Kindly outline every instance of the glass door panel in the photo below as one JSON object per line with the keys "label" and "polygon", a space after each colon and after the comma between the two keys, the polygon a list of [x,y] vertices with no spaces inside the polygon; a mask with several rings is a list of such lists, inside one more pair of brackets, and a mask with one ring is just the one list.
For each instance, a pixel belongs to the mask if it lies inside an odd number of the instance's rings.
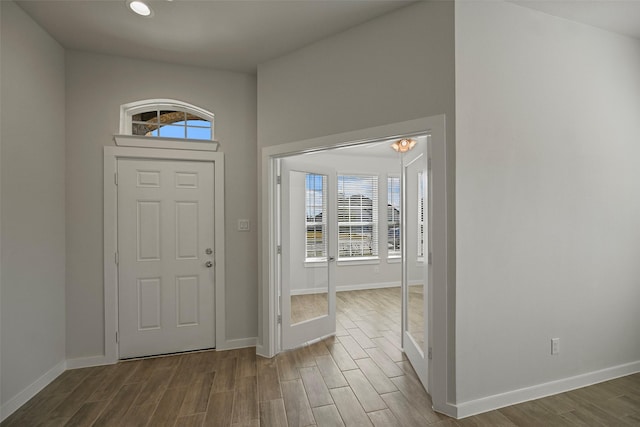
{"label": "glass door panel", "polygon": [[336,254],[334,239],[335,227],[330,220],[335,217],[332,213],[335,204],[330,197],[335,184],[335,174],[328,170],[312,165],[302,163],[295,157],[281,160],[281,224],[282,274],[281,281],[282,349],[290,349],[335,333],[335,287],[333,283],[335,258],[329,254]]}
{"label": "glass door panel", "polygon": [[429,220],[428,167],[428,136],[416,137],[417,142],[412,150],[402,154],[402,218],[401,225],[403,236],[401,240],[403,246],[402,251],[403,332],[402,337],[403,349],[428,392],[428,297],[430,268],[429,259]]}

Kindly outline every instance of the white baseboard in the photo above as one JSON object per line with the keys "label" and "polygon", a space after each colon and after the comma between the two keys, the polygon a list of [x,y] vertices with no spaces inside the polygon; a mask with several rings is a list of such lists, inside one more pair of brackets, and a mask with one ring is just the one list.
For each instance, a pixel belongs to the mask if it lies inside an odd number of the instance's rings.
{"label": "white baseboard", "polygon": [[105,356],[95,356],[91,357],[86,357],[70,359],[67,360],[67,369],[74,369],[90,367],[106,365],[117,363],[117,360],[111,360]]}
{"label": "white baseboard", "polygon": [[[400,282],[381,282],[379,283],[373,283],[350,285],[342,285],[336,287],[336,292],[362,290],[383,288],[400,287]],[[317,288],[312,288],[295,290],[291,290],[291,295],[304,295],[313,294],[326,293],[326,288],[319,287]]]}
{"label": "white baseboard", "polygon": [[256,354],[259,356],[266,358],[272,358],[276,355],[274,354],[270,354],[267,347],[262,345],[256,345]]}
{"label": "white baseboard", "polygon": [[237,349],[249,347],[255,347],[257,343],[257,337],[251,337],[247,338],[243,338],[239,339],[228,340],[221,346],[219,346],[215,349],[219,351],[226,350]]}
{"label": "white baseboard", "polygon": [[56,365],[31,384],[0,407],[0,422],[4,420],[12,414],[29,400],[53,381],[66,370],[66,361],[63,361]]}
{"label": "white baseboard", "polygon": [[640,372],[640,361],[630,363],[616,366],[575,376],[503,393],[457,404],[457,417],[458,419],[467,417],[523,402],[537,399],[587,386]]}
{"label": "white baseboard", "polygon": [[434,402],[432,409],[436,412],[446,415],[452,418],[457,419],[458,417],[458,409],[456,405],[453,405],[449,403],[437,404]]}

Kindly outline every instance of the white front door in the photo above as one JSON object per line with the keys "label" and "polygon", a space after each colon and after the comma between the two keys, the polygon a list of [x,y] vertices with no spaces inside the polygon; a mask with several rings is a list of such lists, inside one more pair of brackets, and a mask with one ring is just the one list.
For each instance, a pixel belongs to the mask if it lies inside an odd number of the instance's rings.
{"label": "white front door", "polygon": [[335,172],[315,165],[307,165],[296,159],[281,159],[281,261],[281,296],[282,350],[299,347],[306,343],[335,334],[336,321],[335,258],[337,252],[336,231]]}
{"label": "white front door", "polygon": [[215,347],[214,300],[214,167],[213,162],[157,160],[118,159],[118,304],[119,358],[127,358]]}

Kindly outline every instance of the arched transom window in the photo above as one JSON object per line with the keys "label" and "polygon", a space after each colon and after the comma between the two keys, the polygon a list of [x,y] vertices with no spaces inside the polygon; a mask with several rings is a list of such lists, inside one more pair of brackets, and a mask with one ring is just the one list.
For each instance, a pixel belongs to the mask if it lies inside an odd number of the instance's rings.
{"label": "arched transom window", "polygon": [[177,100],[147,100],[126,104],[121,107],[121,117],[120,132],[124,135],[164,138],[197,140],[214,141],[214,114],[198,107]]}

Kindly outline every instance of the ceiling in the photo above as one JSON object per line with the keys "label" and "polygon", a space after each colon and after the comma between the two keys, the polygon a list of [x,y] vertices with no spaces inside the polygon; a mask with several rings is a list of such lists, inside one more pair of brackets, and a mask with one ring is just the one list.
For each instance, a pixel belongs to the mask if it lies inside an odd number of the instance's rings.
{"label": "ceiling", "polygon": [[124,0],[30,0],[17,2],[31,17],[65,48],[219,69],[255,73],[257,65],[412,3],[405,0],[225,0],[147,0],[153,11],[153,17],[139,17],[129,10]]}
{"label": "ceiling", "polygon": [[[128,9],[124,0],[23,0],[17,3],[41,26],[66,48],[188,65],[255,73],[258,64],[278,57],[412,3],[416,0],[163,0],[148,0],[154,12],[151,18],[138,17]],[[519,5],[640,39],[640,0],[510,0]]]}
{"label": "ceiling", "polygon": [[545,0],[510,0],[511,2],[552,15],[583,23],[635,38],[640,40],[640,0],[568,0],[561,1],[555,0],[551,1]]}

